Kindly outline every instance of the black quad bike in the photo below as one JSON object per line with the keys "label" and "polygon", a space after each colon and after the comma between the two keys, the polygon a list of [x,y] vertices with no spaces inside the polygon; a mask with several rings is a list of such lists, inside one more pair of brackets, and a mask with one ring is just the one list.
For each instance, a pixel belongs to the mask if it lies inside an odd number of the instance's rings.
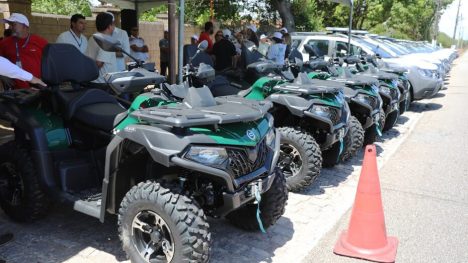
{"label": "black quad bike", "polygon": [[[106,214],[117,214],[120,236],[124,249],[132,262],[205,262],[209,260],[211,247],[211,235],[206,216],[226,217],[234,224],[249,231],[273,225],[284,212],[287,196],[287,190],[284,175],[276,166],[280,151],[279,137],[268,112],[272,105],[268,102],[258,102],[241,98],[214,98],[207,88],[189,88],[181,103],[175,103],[170,89],[156,89],[138,96],[126,110],[112,95],[99,89],[82,89],[79,84],[96,79],[99,74],[95,62],[83,55],[73,46],[65,44],[50,44],[44,49],[42,65],[42,79],[50,86],[45,89],[14,90],[0,94],[0,118],[11,123],[14,130],[14,139],[0,146],[0,205],[7,215],[16,221],[29,222],[44,216],[50,203],[63,202],[70,205],[76,210],[104,221]],[[149,84],[158,85],[166,80],[163,76],[137,67],[131,71],[108,74],[106,80],[116,93],[141,91]],[[95,35],[96,40],[105,51],[121,51],[120,44],[102,35]],[[61,86],[66,82],[72,82],[75,88],[68,89]]]}

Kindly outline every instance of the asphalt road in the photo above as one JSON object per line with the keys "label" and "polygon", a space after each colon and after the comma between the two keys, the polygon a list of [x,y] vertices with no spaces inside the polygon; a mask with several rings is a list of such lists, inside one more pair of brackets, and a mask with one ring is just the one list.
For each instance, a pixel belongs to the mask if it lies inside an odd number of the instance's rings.
{"label": "asphalt road", "polygon": [[[399,243],[396,262],[468,262],[468,124],[468,52],[457,60],[451,73],[448,89],[439,93],[434,100],[417,102],[426,105],[424,114],[407,140],[379,172],[388,235],[398,237]],[[333,254],[333,248],[341,232],[348,227],[350,211],[348,212],[309,254],[304,262],[360,262],[361,260],[342,257]]]}

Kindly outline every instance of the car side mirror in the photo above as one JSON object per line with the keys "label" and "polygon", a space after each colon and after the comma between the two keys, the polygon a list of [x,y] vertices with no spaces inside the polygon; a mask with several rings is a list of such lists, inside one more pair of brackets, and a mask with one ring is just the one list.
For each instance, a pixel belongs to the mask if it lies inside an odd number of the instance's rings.
{"label": "car side mirror", "polygon": [[94,35],[93,33],[93,38],[101,49],[108,52],[121,52],[122,50],[122,46],[119,40],[116,39],[111,36],[100,33],[95,33]]}

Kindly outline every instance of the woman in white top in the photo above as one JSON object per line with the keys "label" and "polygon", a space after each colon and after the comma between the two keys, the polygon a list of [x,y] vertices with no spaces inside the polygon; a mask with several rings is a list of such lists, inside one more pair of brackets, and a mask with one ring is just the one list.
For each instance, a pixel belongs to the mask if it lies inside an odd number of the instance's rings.
{"label": "woman in white top", "polygon": [[285,60],[286,45],[284,44],[283,43],[282,38],[282,34],[279,32],[275,32],[272,37],[273,43],[270,47],[268,51],[267,58],[274,61],[276,63],[282,65],[284,64]]}

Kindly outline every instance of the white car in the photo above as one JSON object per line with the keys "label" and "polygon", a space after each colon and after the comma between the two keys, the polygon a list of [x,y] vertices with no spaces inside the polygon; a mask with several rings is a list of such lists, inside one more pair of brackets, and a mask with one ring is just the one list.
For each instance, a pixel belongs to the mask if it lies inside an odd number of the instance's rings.
{"label": "white car", "polygon": [[[407,76],[411,86],[410,90],[412,100],[418,100],[433,97],[443,86],[443,81],[440,75],[438,67],[434,64],[418,58],[409,56],[407,57],[398,57],[391,53],[389,48],[383,44],[377,44],[366,41],[365,37],[353,37],[351,40],[351,55],[363,55],[368,54],[373,55],[377,53],[382,57],[382,61],[390,66],[395,66],[405,68],[408,72]],[[304,49],[304,45],[307,44],[314,46],[319,53],[318,55],[322,56],[326,59],[329,57],[333,57],[342,52],[347,50],[347,45],[348,39],[347,35],[341,34],[312,33],[302,32],[292,33],[292,45],[297,47],[302,54],[305,60],[309,60],[309,55]]]}

